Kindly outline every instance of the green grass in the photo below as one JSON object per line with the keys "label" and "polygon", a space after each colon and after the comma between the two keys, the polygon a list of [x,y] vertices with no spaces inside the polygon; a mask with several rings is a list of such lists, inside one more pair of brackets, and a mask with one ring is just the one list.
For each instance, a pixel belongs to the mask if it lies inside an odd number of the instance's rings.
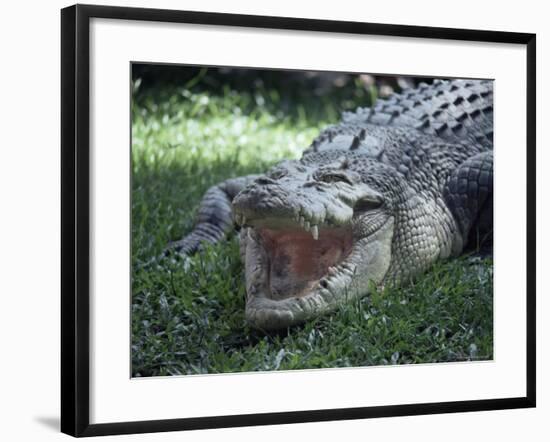
{"label": "green grass", "polygon": [[290,109],[286,98],[275,91],[259,89],[239,93],[226,88],[213,96],[201,90],[170,87],[137,92],[133,105],[132,144],[132,369],[134,376],[146,376],[398,364],[492,359],[492,261],[471,256],[439,264],[409,287],[385,290],[341,307],[335,313],[278,333],[265,334],[249,328],[244,317],[245,291],[237,241],[232,237],[183,263],[164,262],[161,266],[145,267],[141,265],[160,252],[170,240],[178,239],[192,229],[194,215],[202,195],[208,187],[227,178],[262,171],[281,158],[297,158],[321,128],[336,121],[341,110],[366,101],[359,93],[355,99],[326,97],[319,99],[305,95]]}

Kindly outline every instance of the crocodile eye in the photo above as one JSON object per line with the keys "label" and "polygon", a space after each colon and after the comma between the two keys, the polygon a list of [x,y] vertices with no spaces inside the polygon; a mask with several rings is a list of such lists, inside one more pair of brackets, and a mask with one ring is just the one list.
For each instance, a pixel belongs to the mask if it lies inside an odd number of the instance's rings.
{"label": "crocodile eye", "polygon": [[354,214],[360,214],[378,209],[382,206],[383,202],[379,200],[372,200],[362,199],[364,200],[359,200],[354,206]]}
{"label": "crocodile eye", "polygon": [[340,182],[344,182],[348,184],[353,185],[352,181],[350,179],[346,174],[342,173],[333,172],[331,173],[327,173],[317,177],[317,180],[320,181],[328,183]]}

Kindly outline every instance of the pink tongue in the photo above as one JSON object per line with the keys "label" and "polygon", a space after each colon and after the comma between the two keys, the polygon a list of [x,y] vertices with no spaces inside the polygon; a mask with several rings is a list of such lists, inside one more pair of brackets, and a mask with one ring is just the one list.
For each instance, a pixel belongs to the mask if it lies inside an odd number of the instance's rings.
{"label": "pink tongue", "polygon": [[302,296],[312,289],[315,285],[327,272],[329,266],[337,265],[348,254],[351,247],[351,234],[337,229],[322,231],[318,240],[314,240],[308,232],[297,230],[283,232],[275,230],[264,229],[261,233],[264,238],[267,251],[270,257],[270,287],[273,299],[280,299],[292,296]]}

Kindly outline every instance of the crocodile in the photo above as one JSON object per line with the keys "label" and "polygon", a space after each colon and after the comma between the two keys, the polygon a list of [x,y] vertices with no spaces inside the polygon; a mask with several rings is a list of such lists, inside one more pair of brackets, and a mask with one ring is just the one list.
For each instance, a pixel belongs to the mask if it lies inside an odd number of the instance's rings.
{"label": "crocodile", "polygon": [[218,242],[234,229],[238,229],[246,283],[245,317],[253,327],[264,330],[286,328],[334,310],[337,306],[389,284],[404,284],[428,269],[436,261],[460,255],[471,244],[492,236],[493,214],[493,86],[492,80],[437,80],[430,84],[425,83],[378,101],[374,106],[343,113],[340,123],[328,127],[317,136],[299,160],[284,160],[263,174],[229,179],[210,188],[202,200],[193,232],[170,245],[168,251],[188,256],[201,248],[201,244]]}

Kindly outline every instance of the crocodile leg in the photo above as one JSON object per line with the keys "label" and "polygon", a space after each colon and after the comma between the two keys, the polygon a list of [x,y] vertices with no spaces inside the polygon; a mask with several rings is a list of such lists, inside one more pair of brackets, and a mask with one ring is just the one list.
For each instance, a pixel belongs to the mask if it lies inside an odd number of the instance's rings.
{"label": "crocodile leg", "polygon": [[249,175],[245,176],[229,179],[218,184],[210,188],[205,194],[201,202],[199,207],[195,226],[193,231],[180,240],[170,243],[165,252],[165,255],[175,252],[180,254],[189,255],[195,253],[203,242],[214,244],[222,239],[228,233],[233,229],[234,223],[231,203],[233,199],[240,191],[251,183],[251,182],[260,175]]}
{"label": "crocodile leg", "polygon": [[462,237],[462,249],[468,245],[478,247],[492,238],[493,214],[493,151],[487,151],[475,155],[467,159],[452,173],[443,190],[443,196],[456,221]]}

